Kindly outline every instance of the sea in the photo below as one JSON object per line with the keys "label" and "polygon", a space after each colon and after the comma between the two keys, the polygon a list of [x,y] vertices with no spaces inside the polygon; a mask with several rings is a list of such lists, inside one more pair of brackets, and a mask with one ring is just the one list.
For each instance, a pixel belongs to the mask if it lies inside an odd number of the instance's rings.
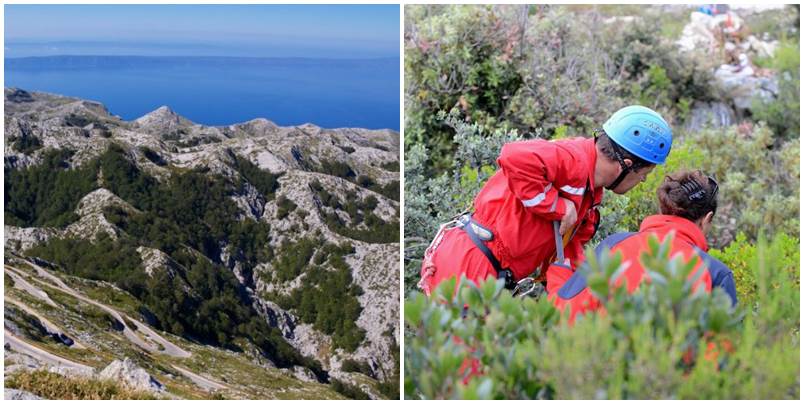
{"label": "sea", "polygon": [[353,59],[206,57],[84,56],[44,56],[46,57],[5,58],[4,86],[20,88],[27,91],[41,91],[97,101],[105,105],[110,112],[126,120],[133,120],[163,105],[196,123],[213,126],[223,126],[263,117],[283,127],[311,123],[324,128],[351,127],[400,130],[400,79],[399,58]]}

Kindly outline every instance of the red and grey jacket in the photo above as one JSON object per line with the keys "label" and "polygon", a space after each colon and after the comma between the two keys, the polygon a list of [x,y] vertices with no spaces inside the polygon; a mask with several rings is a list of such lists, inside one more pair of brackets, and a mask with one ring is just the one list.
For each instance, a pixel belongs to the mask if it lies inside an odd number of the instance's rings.
{"label": "red and grey jacket", "polygon": [[[622,253],[623,263],[628,266],[620,278],[615,281],[618,286],[625,281],[628,293],[633,293],[646,277],[645,271],[640,262],[640,254],[648,249],[648,240],[651,235],[655,235],[663,241],[669,234],[674,233],[670,255],[681,253],[685,259],[697,259],[696,269],[703,265],[708,270],[696,281],[695,288],[702,287],[709,292],[713,286],[722,288],[731,299],[733,306],[737,303],[736,290],[732,271],[721,262],[707,254],[708,246],[704,235],[700,228],[691,221],[677,216],[655,215],[644,219],[638,232],[618,233],[605,238],[596,249],[595,254],[599,256],[609,249],[613,253],[618,252]],[[571,322],[577,314],[602,308],[602,303],[593,296],[587,285],[585,277],[578,271],[574,272],[554,265],[548,273],[547,288],[549,298],[561,311],[570,306],[570,316]],[[696,270],[689,276],[695,276]]]}
{"label": "red and grey jacket", "polygon": [[488,246],[503,268],[511,269],[515,281],[532,274],[538,267],[545,271],[556,252],[552,226],[552,221],[561,220],[567,209],[561,196],[573,203],[579,217],[565,250],[566,257],[578,264],[582,258],[584,244],[592,238],[600,221],[596,206],[602,201],[603,188],[595,188],[594,173],[597,153],[594,139],[574,138],[556,141],[532,140],[509,143],[504,146],[497,161],[500,169],[487,183],[475,199],[473,219],[491,231],[494,235]]}

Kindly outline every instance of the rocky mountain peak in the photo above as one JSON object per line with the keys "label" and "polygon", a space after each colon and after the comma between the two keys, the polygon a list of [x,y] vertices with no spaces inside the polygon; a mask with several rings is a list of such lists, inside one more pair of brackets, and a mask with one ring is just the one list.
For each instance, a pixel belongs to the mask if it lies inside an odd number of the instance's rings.
{"label": "rocky mountain peak", "polygon": [[155,130],[168,131],[175,130],[182,127],[188,126],[192,126],[194,123],[178,114],[169,107],[164,105],[151,112],[133,121],[138,126],[143,129],[149,130]]}

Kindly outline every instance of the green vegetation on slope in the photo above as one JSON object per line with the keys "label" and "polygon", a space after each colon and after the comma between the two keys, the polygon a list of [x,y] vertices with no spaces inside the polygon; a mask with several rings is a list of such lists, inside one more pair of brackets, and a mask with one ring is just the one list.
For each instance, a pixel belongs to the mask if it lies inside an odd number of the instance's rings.
{"label": "green vegetation on slope", "polygon": [[278,181],[282,174],[274,174],[269,171],[261,169],[250,161],[238,155],[235,155],[236,169],[245,179],[249,183],[255,187],[264,197],[268,201],[273,199],[276,191],[280,185]]}
{"label": "green vegetation on slope", "polygon": [[[310,367],[320,378],[326,377],[317,362],[299,355],[282,337],[279,331],[268,326],[251,306],[251,302],[230,270],[222,266],[220,260],[222,243],[231,242],[236,249],[232,254],[242,259],[247,275],[260,259],[270,259],[272,252],[268,246],[269,228],[265,222],[237,221],[237,208],[229,197],[234,187],[222,178],[197,170],[174,175],[167,183],[160,183],[140,170],[128,159],[125,151],[119,146],[113,146],[95,162],[87,163],[87,167],[101,167],[104,183],[111,191],[143,212],[131,213],[119,208],[107,210],[108,219],[126,232],[126,237],[116,241],[103,236],[94,244],[84,240],[52,239],[28,252],[55,262],[72,274],[116,283],[143,302],[158,317],[159,327],[168,331],[232,349],[239,349],[236,338],[245,337],[256,345],[279,366],[301,365]],[[185,272],[176,277],[160,270],[151,277],[146,277],[139,271],[140,263],[136,248],[139,244],[162,250],[183,266]],[[187,246],[202,253],[201,257],[189,252]],[[183,284],[189,285],[192,291],[184,291]],[[89,177],[94,179],[96,174],[90,172]]]}
{"label": "green vegetation on slope", "polygon": [[[295,312],[303,322],[313,325],[315,329],[332,336],[333,345],[351,352],[355,350],[365,337],[365,331],[355,324],[361,313],[362,309],[357,299],[364,291],[352,281],[351,270],[344,260],[345,255],[355,253],[350,243],[341,245],[327,244],[316,253],[314,248],[321,242],[308,239],[303,239],[295,244],[285,246],[280,262],[285,262],[305,274],[301,286],[293,290],[289,296],[277,296],[274,300],[284,308]],[[283,278],[280,274],[280,279],[286,280],[291,278]],[[308,263],[314,257],[313,264]],[[282,271],[281,267],[277,270]]]}
{"label": "green vegetation on slope", "polygon": [[[388,243],[398,241],[399,225],[398,221],[387,222],[381,219],[372,212],[379,202],[372,195],[364,199],[359,199],[356,193],[352,191],[346,193],[346,201],[344,202],[337,196],[327,191],[317,180],[310,184],[323,205],[332,208],[331,212],[325,213],[324,219],[329,229],[345,237],[371,243]],[[337,214],[338,209],[345,212],[351,217],[350,226],[343,222]],[[366,229],[360,229],[355,226],[365,222]]]}
{"label": "green vegetation on slope", "polygon": [[95,172],[98,164],[94,162],[87,163],[79,168],[70,168],[69,160],[75,152],[64,149],[58,150],[50,150],[45,153],[41,164],[23,169],[13,170],[6,167],[4,171],[5,193],[4,197],[5,207],[4,216],[6,224],[23,227],[37,226],[64,227],[77,219],[77,215],[73,212],[82,196],[97,188]]}

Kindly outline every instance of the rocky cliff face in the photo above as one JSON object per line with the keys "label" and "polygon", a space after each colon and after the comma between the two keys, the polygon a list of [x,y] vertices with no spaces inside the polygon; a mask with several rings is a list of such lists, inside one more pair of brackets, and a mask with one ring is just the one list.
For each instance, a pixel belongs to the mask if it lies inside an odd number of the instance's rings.
{"label": "rocky cliff face", "polygon": [[[282,128],[263,118],[224,127],[208,127],[191,122],[164,106],[130,123],[110,114],[103,105],[95,102],[17,89],[5,89],[5,173],[37,167],[53,149],[70,150],[69,169],[78,169],[96,161],[112,146],[120,148],[136,169],[163,183],[190,169],[224,178],[234,186],[230,196],[240,218],[270,224],[268,246],[278,253],[286,245],[309,237],[330,244],[350,243],[355,251],[344,258],[354,284],[363,291],[357,298],[362,312],[355,322],[366,334],[354,351],[333,347],[332,337],[301,320],[297,310],[285,310],[271,296],[289,296],[304,285],[307,275],[304,271],[291,280],[277,280],[277,257],[261,257],[249,264],[225,238],[219,242],[220,256],[204,257],[234,273],[265,322],[279,329],[284,338],[301,353],[316,358],[331,375],[347,380],[350,376],[340,369],[345,359],[369,364],[379,382],[393,377],[393,343],[399,344],[399,242],[382,242],[355,234],[367,234],[379,223],[398,225],[400,205],[388,190],[398,186],[399,135],[391,130],[325,129],[310,125]],[[132,237],[108,218],[111,211],[133,216],[143,213],[122,196],[110,191],[116,187],[99,171],[95,189],[83,195],[72,209],[75,220],[62,227],[25,227],[5,226],[5,253],[20,254],[51,239],[68,237],[93,242],[103,235],[115,240]],[[174,278],[185,272],[169,253],[142,244],[137,248],[143,267],[135,269],[147,277],[163,272]],[[268,195],[243,172],[244,163],[279,177],[275,193]],[[345,208],[347,200],[375,202],[359,211]],[[342,204],[321,202],[321,188]],[[297,369],[298,378],[310,379],[309,373]],[[395,241],[395,233],[379,241]],[[326,262],[315,267],[328,270]]]}

